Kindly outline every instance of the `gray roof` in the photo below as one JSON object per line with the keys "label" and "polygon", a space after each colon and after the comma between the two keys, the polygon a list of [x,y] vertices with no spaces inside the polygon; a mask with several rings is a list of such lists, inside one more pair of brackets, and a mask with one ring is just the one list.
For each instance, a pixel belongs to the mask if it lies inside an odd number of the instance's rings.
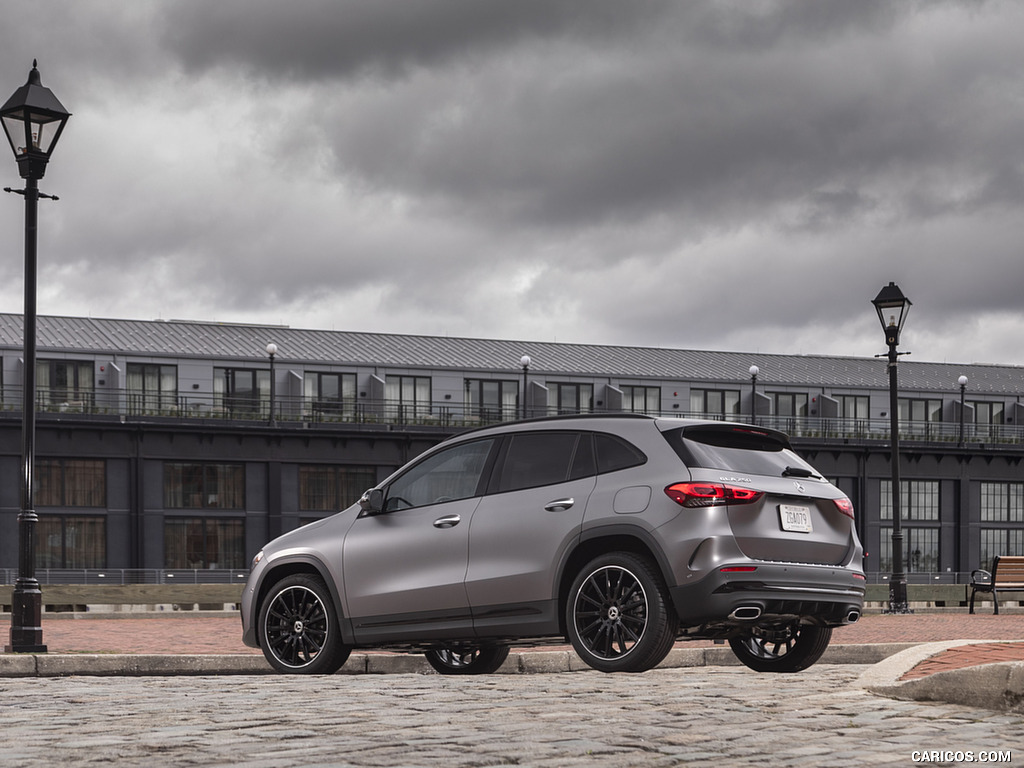
{"label": "gray roof", "polygon": [[[575,374],[688,382],[749,382],[748,368],[754,363],[760,368],[759,382],[834,388],[888,388],[886,360],[871,358],[787,355],[528,341],[520,341],[301,329],[285,327],[172,320],[160,321],[43,316],[38,318],[37,346],[40,357],[47,353],[212,359],[224,361],[266,359],[265,347],[270,341],[278,345],[277,361],[299,365],[324,364],[485,371],[519,371],[521,355],[531,356],[531,372],[549,374]],[[1024,392],[1024,366],[931,363],[902,358],[900,364],[900,389],[943,392],[958,391],[957,378],[962,374],[969,376],[971,393],[1014,395]],[[0,313],[0,349],[21,350],[23,321],[21,315]]]}

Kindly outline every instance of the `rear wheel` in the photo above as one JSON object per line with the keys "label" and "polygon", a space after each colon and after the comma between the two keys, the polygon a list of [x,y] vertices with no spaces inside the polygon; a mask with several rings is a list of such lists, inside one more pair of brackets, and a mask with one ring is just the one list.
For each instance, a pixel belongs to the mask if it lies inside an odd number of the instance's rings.
{"label": "rear wheel", "polygon": [[674,643],[678,620],[661,576],[647,560],[626,551],[598,556],[581,570],[571,586],[566,607],[566,624],[570,641],[582,660],[595,669],[606,672],[643,672],[655,666],[665,658]]}
{"label": "rear wheel", "polygon": [[786,673],[798,672],[808,668],[818,661],[829,645],[832,632],[832,627],[793,624],[788,626],[766,628],[754,627],[751,634],[730,639],[729,643],[734,653],[743,664],[756,671]]}
{"label": "rear wheel", "polygon": [[274,669],[280,672],[296,674],[334,674],[349,657],[351,649],[342,644],[337,614],[327,588],[322,580],[311,575],[297,574],[280,579],[271,589],[260,611],[259,624],[261,647],[266,658]]}
{"label": "rear wheel", "polygon": [[432,650],[425,653],[425,657],[432,667],[440,674],[459,675],[490,674],[497,671],[509,655],[509,646],[467,647],[460,646]]}

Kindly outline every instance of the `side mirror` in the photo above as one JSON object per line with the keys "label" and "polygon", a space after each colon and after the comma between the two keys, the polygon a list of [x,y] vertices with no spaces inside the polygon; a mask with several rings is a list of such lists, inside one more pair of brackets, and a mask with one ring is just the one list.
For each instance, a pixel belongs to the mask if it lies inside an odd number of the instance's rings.
{"label": "side mirror", "polygon": [[373,488],[366,491],[361,497],[358,502],[361,508],[363,514],[370,515],[381,512],[383,505],[384,495],[382,490],[378,488]]}

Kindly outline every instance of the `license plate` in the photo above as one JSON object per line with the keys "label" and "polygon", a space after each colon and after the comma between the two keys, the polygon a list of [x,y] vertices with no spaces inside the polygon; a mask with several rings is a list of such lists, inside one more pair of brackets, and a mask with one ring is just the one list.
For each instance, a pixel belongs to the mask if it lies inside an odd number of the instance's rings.
{"label": "license plate", "polygon": [[811,520],[810,509],[806,507],[790,505],[780,505],[779,509],[782,529],[786,531],[795,532],[808,533],[812,532],[812,524]]}

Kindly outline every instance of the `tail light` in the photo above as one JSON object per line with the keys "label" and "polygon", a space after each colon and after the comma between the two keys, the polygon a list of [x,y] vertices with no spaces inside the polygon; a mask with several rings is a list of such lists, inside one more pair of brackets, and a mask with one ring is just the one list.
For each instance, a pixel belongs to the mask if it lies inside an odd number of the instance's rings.
{"label": "tail light", "polygon": [[763,492],[751,489],[716,483],[689,482],[674,484],[665,488],[665,493],[674,501],[682,506],[690,508],[714,506],[728,504],[747,504],[756,502],[764,496]]}
{"label": "tail light", "polygon": [[842,498],[834,499],[834,504],[841,513],[853,519],[854,519],[854,507],[849,498],[844,497]]}

